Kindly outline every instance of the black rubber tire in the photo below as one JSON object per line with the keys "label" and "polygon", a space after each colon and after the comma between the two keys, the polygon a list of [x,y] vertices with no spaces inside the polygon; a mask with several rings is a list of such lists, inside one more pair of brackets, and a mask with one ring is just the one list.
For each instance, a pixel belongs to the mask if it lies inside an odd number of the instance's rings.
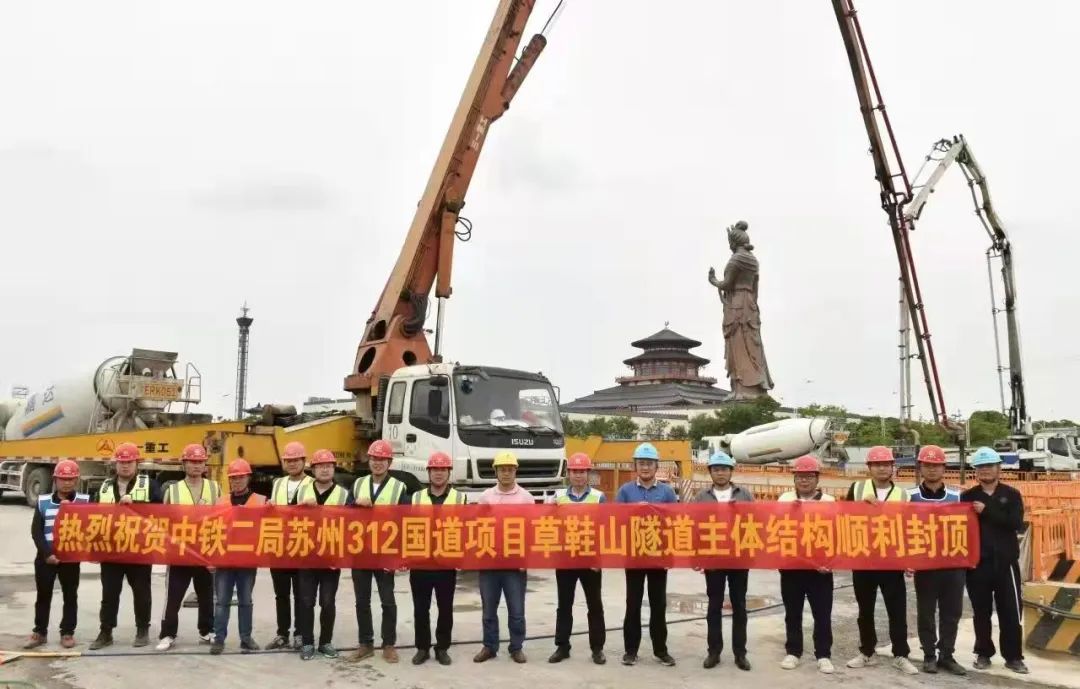
{"label": "black rubber tire", "polygon": [[52,487],[51,473],[47,467],[35,467],[29,473],[25,481],[24,488],[24,494],[28,506],[35,507],[37,506],[39,496],[45,493],[51,493]]}

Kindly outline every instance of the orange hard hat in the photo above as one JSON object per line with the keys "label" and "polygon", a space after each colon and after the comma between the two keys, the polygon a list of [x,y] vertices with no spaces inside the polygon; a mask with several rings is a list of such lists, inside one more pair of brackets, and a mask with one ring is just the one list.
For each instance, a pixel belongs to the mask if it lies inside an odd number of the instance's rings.
{"label": "orange hard hat", "polygon": [[570,456],[567,461],[567,466],[568,470],[588,470],[592,468],[592,463],[590,458],[586,453],[580,452]]}
{"label": "orange hard hat", "polygon": [[894,462],[895,460],[892,450],[887,447],[878,445],[870,448],[867,453],[865,461],[867,464],[874,463],[879,463]]}
{"label": "orange hard hat", "polygon": [[196,443],[189,444],[183,449],[181,457],[182,461],[205,462],[207,461],[207,453],[203,445]]}
{"label": "orange hard hat", "polygon": [[250,465],[245,459],[234,459],[228,466],[227,474],[229,478],[249,475],[253,473]]}
{"label": "orange hard hat", "polygon": [[79,465],[74,460],[66,459],[56,463],[52,477],[62,479],[79,479],[80,471]]}
{"label": "orange hard hat", "polygon": [[429,458],[427,462],[427,469],[452,469],[453,463],[451,457],[445,453],[441,452],[434,452]]}
{"label": "orange hard hat", "polygon": [[300,441],[292,441],[286,445],[282,456],[284,460],[299,459],[304,459],[307,454],[305,446]]}
{"label": "orange hard hat", "polygon": [[936,445],[928,445],[921,448],[918,455],[918,462],[929,464],[946,464],[946,459],[945,454],[943,449]]}
{"label": "orange hard hat", "polygon": [[113,459],[118,462],[138,462],[141,458],[140,450],[137,445],[129,442],[125,442],[118,445],[115,450],[113,455]]}
{"label": "orange hard hat", "polygon": [[805,455],[795,460],[793,464],[793,473],[820,473],[821,467],[819,460],[817,458],[810,455]]}
{"label": "orange hard hat", "polygon": [[318,449],[313,454],[309,463],[313,466],[317,464],[336,464],[336,458],[332,451],[325,449]]}
{"label": "orange hard hat", "polygon": [[393,451],[389,442],[382,439],[380,439],[373,442],[370,446],[367,452],[367,455],[372,458],[377,458],[390,460],[393,456]]}

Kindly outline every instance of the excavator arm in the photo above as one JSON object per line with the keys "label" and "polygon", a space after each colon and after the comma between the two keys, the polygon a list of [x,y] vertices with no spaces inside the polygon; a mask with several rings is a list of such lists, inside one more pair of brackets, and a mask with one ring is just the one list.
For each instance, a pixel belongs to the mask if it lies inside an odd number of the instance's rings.
{"label": "excavator arm", "polygon": [[[910,225],[920,218],[931,195],[948,169],[954,164],[961,170],[967,182],[976,213],[991,242],[986,254],[990,284],[995,343],[999,375],[1008,370],[1011,403],[1008,410],[1012,438],[1020,444],[1020,449],[1032,449],[1024,446],[1033,434],[1032,424],[1027,412],[1016,301],[1016,287],[1011,243],[992,203],[986,178],[977,162],[967,141],[961,134],[951,139],[943,139],[935,143],[916,176],[912,187],[918,191],[904,209],[905,222]],[[1008,367],[1002,367],[998,331],[997,316],[1003,310],[1005,314],[1008,349]],[[998,308],[993,279],[993,263],[999,259],[1003,289],[1004,309]],[[1003,385],[1001,407],[1005,407]]]}
{"label": "excavator arm", "polygon": [[373,417],[372,398],[378,393],[378,380],[403,366],[438,361],[441,333],[437,328],[435,353],[430,350],[424,330],[430,293],[433,287],[439,302],[440,327],[443,300],[451,295],[452,260],[459,216],[490,126],[505,112],[547,41],[542,34],[532,36],[519,58],[515,55],[536,0],[500,0],[492,21],[393,270],[368,321],[350,374],[345,378],[344,389],[356,395],[358,416],[369,419]]}

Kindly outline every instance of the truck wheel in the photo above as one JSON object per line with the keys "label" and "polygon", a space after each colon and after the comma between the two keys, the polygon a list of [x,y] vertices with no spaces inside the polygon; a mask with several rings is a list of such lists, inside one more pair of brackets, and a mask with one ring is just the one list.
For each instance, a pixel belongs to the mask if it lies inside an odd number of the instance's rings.
{"label": "truck wheel", "polygon": [[30,471],[26,480],[24,488],[24,494],[28,505],[32,507],[36,507],[40,496],[51,492],[52,482],[49,469],[45,467],[36,467]]}

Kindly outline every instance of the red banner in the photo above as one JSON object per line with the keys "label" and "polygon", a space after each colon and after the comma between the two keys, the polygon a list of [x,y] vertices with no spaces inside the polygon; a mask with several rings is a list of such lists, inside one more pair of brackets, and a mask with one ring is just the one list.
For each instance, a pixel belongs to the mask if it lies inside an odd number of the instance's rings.
{"label": "red banner", "polygon": [[54,533],[56,557],[64,561],[120,562],[248,567],[398,569],[597,568],[741,568],[745,569],[812,568],[885,570],[975,567],[979,553],[977,520],[970,504],[942,505],[760,502],[752,503],[652,505],[638,504],[501,506],[265,507],[64,504],[57,518]]}

